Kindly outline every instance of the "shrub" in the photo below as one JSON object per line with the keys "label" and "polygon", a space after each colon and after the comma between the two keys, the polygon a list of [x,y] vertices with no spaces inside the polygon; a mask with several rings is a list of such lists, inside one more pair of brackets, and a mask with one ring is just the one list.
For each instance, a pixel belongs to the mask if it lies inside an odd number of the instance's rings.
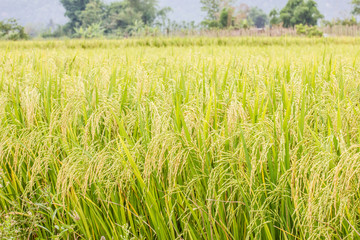
{"label": "shrub", "polygon": [[297,25],[296,26],[296,30],[298,35],[301,35],[309,37],[322,37],[324,33],[317,28],[319,27],[313,26],[312,27],[301,24]]}
{"label": "shrub", "polygon": [[93,24],[86,28],[80,27],[81,28],[76,28],[75,31],[74,37],[79,38],[88,38],[86,39],[95,38],[101,38],[104,34],[105,29],[102,27],[100,23],[96,23],[98,24]]}

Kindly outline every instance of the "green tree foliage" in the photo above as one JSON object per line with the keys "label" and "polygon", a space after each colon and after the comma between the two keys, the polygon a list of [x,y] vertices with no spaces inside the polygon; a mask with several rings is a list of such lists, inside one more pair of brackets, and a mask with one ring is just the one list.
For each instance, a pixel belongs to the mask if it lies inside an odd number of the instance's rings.
{"label": "green tree foliage", "polygon": [[280,18],[282,22],[284,27],[288,28],[300,24],[312,26],[317,25],[318,20],[324,17],[323,16],[318,10],[316,2],[313,0],[306,0],[308,1],[300,0],[289,0],[286,6],[281,10],[280,14]]}
{"label": "green tree foliage", "polygon": [[360,0],[352,0],[353,9],[352,13],[355,15],[360,15]]}
{"label": "green tree foliage", "polygon": [[270,19],[269,23],[270,21],[270,26],[275,26],[280,24],[281,22],[280,15],[279,17],[279,12],[275,9],[273,9],[269,14]]}
{"label": "green tree foliage", "polygon": [[[158,11],[158,15],[157,20],[155,23],[155,25],[161,28],[162,28],[162,30],[166,31],[167,35],[170,31],[171,24],[171,20],[168,18],[168,14],[173,11],[172,10],[170,7],[166,7]],[[192,26],[189,26],[189,30],[191,27]]]}
{"label": "green tree foliage", "polygon": [[340,26],[354,26],[358,25],[358,24],[357,20],[355,16],[350,16],[352,17],[341,19],[336,19],[330,20],[332,21],[326,20],[322,21],[322,25],[329,27]]}
{"label": "green tree foliage", "polygon": [[229,15],[229,9],[225,8],[223,8],[220,14],[220,18],[219,21],[220,25],[222,28],[226,28],[228,27],[229,17],[232,17],[230,16]]}
{"label": "green tree foliage", "polygon": [[229,0],[200,0],[203,5],[202,10],[208,14],[202,24],[205,28],[248,28],[253,25],[260,27],[264,27],[268,20],[267,16],[261,9],[257,8],[251,9],[247,4],[241,4],[237,6],[233,5],[235,1]]}
{"label": "green tree foliage", "polygon": [[323,36],[323,32],[319,30],[320,29],[316,26],[309,26],[301,24],[295,26],[298,35],[301,35],[309,37],[321,37]]}
{"label": "green tree foliage", "polygon": [[218,14],[219,14],[221,10],[220,3],[221,3],[220,0],[201,0],[202,7],[201,10],[207,14],[206,19],[208,21],[213,21],[218,19]]}
{"label": "green tree foliage", "polygon": [[121,2],[114,2],[108,5],[107,9],[106,20],[106,28],[108,33],[119,34],[124,32],[131,33],[138,32],[146,26],[152,26],[155,22],[155,18],[160,18],[164,23],[165,21],[167,13],[171,10],[168,8],[158,9],[157,1],[153,0],[126,0]]}
{"label": "green tree foliage", "polygon": [[28,39],[29,37],[25,32],[24,27],[18,24],[18,22],[14,19],[10,19],[5,21],[0,21],[0,39],[11,40],[15,40]]}
{"label": "green tree foliage", "polygon": [[141,13],[134,10],[133,8],[129,7],[129,3],[127,2],[113,2],[108,6],[107,11],[106,28],[109,33],[116,33],[120,34],[124,31],[130,26],[134,25],[136,23],[142,22],[142,17]]}
{"label": "green tree foliage", "polygon": [[76,37],[83,38],[101,38],[103,35],[105,30],[101,25],[100,23],[94,23],[85,28],[81,27],[79,28],[75,28],[75,32],[74,36]]}
{"label": "green tree foliage", "polygon": [[141,15],[141,18],[144,24],[149,25],[153,24],[155,20],[158,15],[158,7],[157,0],[127,0],[125,1],[129,4],[127,5],[137,13]]}
{"label": "green tree foliage", "polygon": [[60,0],[61,3],[65,9],[65,16],[69,18],[69,22],[65,27],[67,31],[72,32],[74,31],[75,27],[77,27],[81,25],[81,21],[79,16],[83,10],[84,11],[86,9],[86,5],[91,1],[89,0]]}
{"label": "green tree foliage", "polygon": [[261,9],[257,7],[254,7],[250,9],[248,16],[248,20],[250,23],[258,28],[264,28],[268,21],[268,17],[266,13]]}
{"label": "green tree foliage", "polygon": [[88,27],[95,23],[99,23],[102,22],[105,14],[105,5],[101,2],[98,0],[88,2],[84,10],[79,13],[79,19],[82,27]]}
{"label": "green tree foliage", "polygon": [[100,0],[60,0],[66,10],[65,14],[71,21],[64,27],[71,35],[84,37],[89,36],[98,36],[100,32],[105,34],[120,35],[127,34],[130,32],[135,32],[146,26],[153,26],[157,18],[161,18],[163,23],[170,8],[158,9],[157,0],[126,0],[113,2],[109,4],[105,4]]}

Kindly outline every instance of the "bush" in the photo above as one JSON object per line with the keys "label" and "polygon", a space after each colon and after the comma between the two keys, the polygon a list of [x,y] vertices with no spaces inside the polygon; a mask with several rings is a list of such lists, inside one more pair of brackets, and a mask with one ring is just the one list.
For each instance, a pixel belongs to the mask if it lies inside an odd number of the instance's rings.
{"label": "bush", "polygon": [[41,37],[46,39],[47,38],[59,38],[63,37],[68,36],[63,26],[58,25],[56,29],[54,30],[50,29],[46,29],[45,31],[41,33]]}
{"label": "bush", "polygon": [[104,32],[105,30],[101,25],[100,23],[96,23],[98,24],[93,24],[87,27],[88,28],[79,27],[81,28],[76,28],[75,31],[74,37],[79,38],[88,38],[86,39],[93,38],[100,38],[104,36]]}
{"label": "bush", "polygon": [[313,26],[312,27],[301,24],[295,26],[298,35],[301,35],[309,37],[322,37],[324,33],[317,28],[319,27]]}

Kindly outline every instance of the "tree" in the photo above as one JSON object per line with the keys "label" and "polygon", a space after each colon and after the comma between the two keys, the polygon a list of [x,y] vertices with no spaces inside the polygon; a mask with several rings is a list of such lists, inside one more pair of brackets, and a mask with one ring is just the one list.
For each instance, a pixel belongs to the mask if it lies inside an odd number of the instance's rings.
{"label": "tree", "polygon": [[248,28],[249,26],[248,15],[249,17],[250,7],[246,4],[243,3],[233,7],[232,17],[233,25],[237,28]]}
{"label": "tree", "polygon": [[250,9],[248,16],[248,21],[254,25],[258,28],[264,28],[268,21],[268,17],[265,12],[261,9],[257,7],[254,7]]}
{"label": "tree", "polygon": [[102,31],[106,34],[124,35],[123,34],[128,35],[129,31],[135,32],[133,29],[138,29],[144,26],[149,26],[151,27],[155,25],[155,19],[160,18],[164,23],[169,9],[170,8],[158,9],[157,0],[125,0],[113,2],[109,4],[104,4],[102,0],[60,0],[66,10],[65,15],[70,19],[69,23],[65,25],[65,30],[71,35],[75,34],[77,36],[98,36]]}
{"label": "tree", "polygon": [[169,13],[173,11],[172,10],[170,7],[165,7],[167,8],[164,8],[159,11],[158,12],[157,16],[157,20],[155,23],[156,26],[161,28],[163,32],[166,32],[166,34],[169,34],[170,30],[171,21],[168,16]]}
{"label": "tree", "polygon": [[11,40],[15,40],[28,39],[29,37],[25,32],[24,27],[18,24],[16,20],[14,19],[10,19],[6,21],[0,21],[0,39]]}
{"label": "tree", "polygon": [[206,19],[207,20],[217,20],[218,18],[218,14],[219,14],[221,10],[220,5],[220,0],[202,0],[200,1],[202,5],[202,6],[201,10],[207,14]]}
{"label": "tree", "polygon": [[219,18],[220,25],[223,29],[224,28],[228,27],[229,14],[229,10],[227,8],[223,8],[220,14],[220,20]]}
{"label": "tree", "polygon": [[106,25],[107,33],[114,33],[118,35],[126,32],[126,34],[132,33],[137,31],[145,26],[154,26],[156,18],[160,18],[160,21],[165,22],[166,16],[171,9],[169,8],[158,9],[156,0],[127,0],[120,2],[115,2],[111,3],[107,6],[106,17]]}
{"label": "tree", "polygon": [[101,23],[104,17],[105,13],[105,7],[103,3],[98,0],[94,0],[86,4],[86,5],[85,9],[78,14],[79,20],[81,24],[81,26],[86,28],[87,27],[92,26],[90,25]]}
{"label": "tree", "polygon": [[120,34],[125,31],[128,27],[128,26],[135,25],[135,22],[138,26],[140,22],[143,24],[141,12],[137,12],[132,8],[130,7],[128,2],[112,2],[107,8],[107,12],[106,25],[107,33],[111,33]]}
{"label": "tree", "polygon": [[354,8],[353,9],[352,13],[355,15],[360,15],[360,0],[352,0],[352,4]]}
{"label": "tree", "polygon": [[324,18],[323,17],[317,8],[317,3],[313,0],[307,0],[306,2],[303,0],[289,0],[285,7],[281,10],[280,14],[280,18],[283,23],[283,26],[287,28],[300,24],[312,26],[317,25],[318,20],[322,18]]}
{"label": "tree", "polygon": [[281,19],[280,19],[278,11],[275,9],[274,9],[269,13],[270,21],[270,27],[278,25],[281,23]]}
{"label": "tree", "polygon": [[69,32],[73,33],[75,27],[79,27],[81,25],[81,21],[79,16],[83,10],[84,11],[86,9],[86,5],[91,1],[89,0],[60,0],[61,3],[65,9],[65,16],[69,18],[70,22],[65,27]]}
{"label": "tree", "polygon": [[153,24],[158,14],[158,4],[157,0],[126,0],[126,3],[127,1],[129,7],[133,9],[135,13],[139,13],[141,16],[142,21],[145,25],[149,25]]}
{"label": "tree", "polygon": [[234,0],[201,0],[202,7],[201,10],[207,13],[207,15],[205,19],[201,24],[206,27],[209,28],[224,28],[232,26],[234,23],[235,18],[234,17],[235,9],[232,5],[232,4]]}

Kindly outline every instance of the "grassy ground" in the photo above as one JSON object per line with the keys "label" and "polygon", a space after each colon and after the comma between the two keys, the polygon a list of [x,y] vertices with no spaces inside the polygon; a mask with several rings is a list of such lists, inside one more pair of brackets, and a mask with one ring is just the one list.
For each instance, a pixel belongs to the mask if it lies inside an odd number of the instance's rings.
{"label": "grassy ground", "polygon": [[89,41],[0,43],[0,239],[156,239],[360,239],[360,59],[360,40],[351,38],[337,39],[266,38],[194,39],[157,39],[110,41]]}

